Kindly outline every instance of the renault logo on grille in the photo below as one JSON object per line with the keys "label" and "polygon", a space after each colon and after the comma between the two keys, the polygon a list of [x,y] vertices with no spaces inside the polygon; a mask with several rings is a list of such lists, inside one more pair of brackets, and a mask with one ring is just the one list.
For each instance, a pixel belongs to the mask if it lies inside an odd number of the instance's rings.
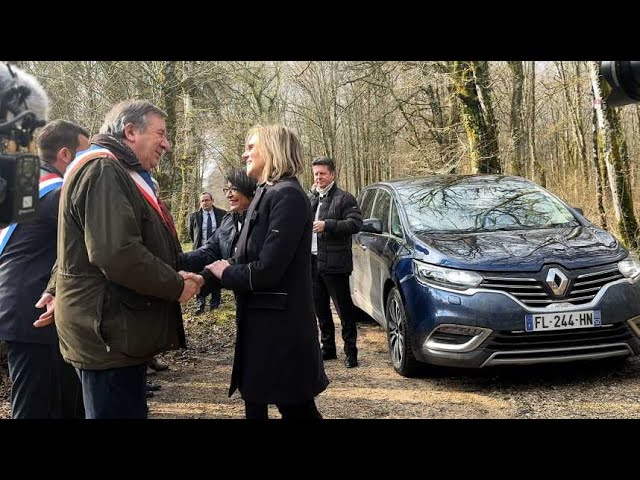
{"label": "renault logo on grille", "polygon": [[550,268],[547,273],[546,282],[556,296],[560,296],[565,293],[568,285],[568,279],[566,275],[560,270],[556,268]]}

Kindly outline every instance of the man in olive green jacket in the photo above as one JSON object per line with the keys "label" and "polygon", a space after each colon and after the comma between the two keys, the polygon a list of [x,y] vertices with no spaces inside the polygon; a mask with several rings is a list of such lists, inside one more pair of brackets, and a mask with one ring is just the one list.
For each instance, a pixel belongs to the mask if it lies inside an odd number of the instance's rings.
{"label": "man in olive green jacket", "polygon": [[157,166],[163,153],[170,149],[165,122],[166,114],[149,102],[129,100],[118,104],[107,115],[99,135],[92,137],[90,149],[79,153],[66,172],[61,196],[58,229],[58,264],[48,289],[55,297],[55,320],[60,340],[60,350],[65,360],[75,366],[81,378],[87,418],[146,418],[146,365],[157,353],[186,346],[179,302],[184,302],[200,291],[189,275],[176,272],[179,245],[171,218],[159,207],[151,182],[150,170]]}

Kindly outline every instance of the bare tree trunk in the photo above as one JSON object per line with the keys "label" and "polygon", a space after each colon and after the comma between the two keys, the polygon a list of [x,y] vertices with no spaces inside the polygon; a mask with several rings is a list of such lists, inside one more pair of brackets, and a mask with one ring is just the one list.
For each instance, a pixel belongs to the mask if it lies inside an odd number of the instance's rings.
{"label": "bare tree trunk", "polygon": [[512,71],[513,89],[511,104],[510,123],[511,126],[510,131],[513,148],[513,154],[510,169],[512,175],[524,176],[524,171],[523,165],[525,154],[525,139],[523,129],[523,119],[522,115],[523,107],[523,100],[524,78],[523,65],[521,61],[511,61],[507,63]]}
{"label": "bare tree trunk", "polygon": [[175,209],[177,202],[174,194],[179,191],[179,184],[177,181],[176,174],[174,150],[178,142],[177,135],[177,124],[178,124],[175,107],[177,99],[177,79],[175,70],[176,62],[170,61],[163,65],[161,88],[161,94],[163,101],[163,107],[168,116],[166,121],[167,127],[167,135],[173,149],[163,155],[163,159],[159,166],[157,174],[157,179],[162,189],[167,192],[163,197],[170,209]]}
{"label": "bare tree trunk", "polygon": [[496,149],[497,143],[490,136],[490,130],[487,124],[478,95],[478,90],[474,74],[474,69],[471,62],[461,62],[455,61],[452,66],[453,78],[455,85],[455,92],[461,107],[463,121],[469,142],[471,163],[471,170],[475,173],[500,173],[500,166],[498,153]]}
{"label": "bare tree trunk", "polygon": [[487,146],[490,153],[494,160],[490,160],[495,163],[494,170],[497,166],[497,173],[502,170],[500,165],[497,122],[493,110],[492,89],[489,74],[489,68],[486,61],[478,61],[476,62],[471,62],[473,69],[477,92],[480,105],[486,127],[486,136]]}
{"label": "bare tree trunk", "polygon": [[611,191],[617,225],[617,232],[624,244],[633,249],[638,249],[637,230],[637,223],[633,209],[630,185],[628,179],[628,173],[625,169],[625,160],[623,156],[627,155],[626,142],[621,128],[617,111],[613,108],[608,108],[603,101],[603,90],[605,86],[600,77],[598,62],[588,62],[594,97],[594,108],[596,112],[604,161],[607,169],[607,175]]}
{"label": "bare tree trunk", "polygon": [[584,98],[581,86],[581,82],[582,74],[580,66],[580,62],[575,62],[576,92],[576,101],[572,110],[575,128],[576,140],[579,146],[579,160],[581,163],[581,170],[583,175],[587,175],[589,171],[588,166],[588,156],[586,140],[584,133],[585,129],[584,124],[584,120],[580,112],[580,99]]}
{"label": "bare tree trunk", "polygon": [[601,162],[599,157],[598,140],[598,124],[596,110],[594,107],[592,110],[592,157],[595,173],[596,199],[600,223],[601,227],[606,230],[608,227],[606,214],[604,206],[604,200],[602,179],[603,175],[600,168]]}
{"label": "bare tree trunk", "polygon": [[[561,156],[560,152],[561,144],[561,136],[558,128],[553,128],[553,142],[548,148],[538,148],[537,153],[537,157],[548,160],[544,163],[549,167],[545,171],[545,177],[555,178],[555,173],[554,171],[557,166],[557,161]],[[549,113],[551,120],[551,125],[558,125],[558,115],[556,109],[550,106]],[[548,151],[548,158],[544,157]]]}
{"label": "bare tree trunk", "polygon": [[530,177],[538,182],[541,186],[546,187],[546,173],[544,164],[538,157],[536,149],[536,137],[535,133],[536,119],[535,84],[536,75],[535,68],[535,61],[530,62],[530,70],[528,96],[528,141],[529,151]]}
{"label": "bare tree trunk", "polygon": [[[571,122],[571,129],[572,139],[567,145],[570,150],[571,166],[563,170],[574,172],[580,169],[583,175],[587,175],[586,162],[586,143],[583,131],[583,122],[579,111],[580,99],[579,62],[576,62],[576,78],[568,79],[565,67],[565,62],[555,62],[563,85],[562,91],[565,100],[567,116]],[[576,97],[572,96],[571,92],[574,90],[570,88],[571,83],[576,83]],[[578,187],[578,183],[574,183],[574,188]],[[574,191],[574,197],[578,193]]]}

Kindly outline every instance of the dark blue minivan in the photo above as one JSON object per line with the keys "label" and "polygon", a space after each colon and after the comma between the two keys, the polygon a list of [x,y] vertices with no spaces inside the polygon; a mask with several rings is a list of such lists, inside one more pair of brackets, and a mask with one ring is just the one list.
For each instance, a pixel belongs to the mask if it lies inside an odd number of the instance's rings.
{"label": "dark blue minivan", "polygon": [[617,357],[623,358],[640,353],[640,263],[610,234],[587,221],[581,213],[538,185],[520,177],[489,175],[448,175],[378,183],[367,187],[360,193],[359,202],[364,221],[362,231],[353,236],[353,273],[351,277],[351,292],[354,303],[386,328],[391,359],[396,371],[405,376],[415,375],[423,364],[469,367],[556,362]]}

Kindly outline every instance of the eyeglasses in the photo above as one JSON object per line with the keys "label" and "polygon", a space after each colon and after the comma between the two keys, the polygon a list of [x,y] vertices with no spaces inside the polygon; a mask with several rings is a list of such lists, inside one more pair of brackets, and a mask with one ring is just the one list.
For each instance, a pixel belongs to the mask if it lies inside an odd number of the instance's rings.
{"label": "eyeglasses", "polygon": [[228,188],[226,187],[222,189],[222,190],[225,196],[229,194],[229,193],[234,194],[238,193],[239,191],[240,190],[235,187],[232,187]]}

